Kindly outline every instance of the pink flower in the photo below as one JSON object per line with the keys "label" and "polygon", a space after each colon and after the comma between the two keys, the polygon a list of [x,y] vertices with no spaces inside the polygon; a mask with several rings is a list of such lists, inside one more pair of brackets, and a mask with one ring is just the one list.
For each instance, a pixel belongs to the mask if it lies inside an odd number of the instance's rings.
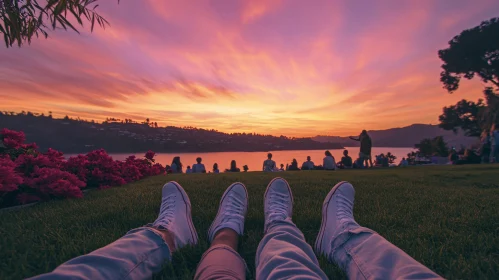
{"label": "pink flower", "polygon": [[4,157],[0,157],[0,193],[5,192],[11,192],[17,190],[19,185],[23,182],[22,177],[15,170],[15,164],[10,158]]}
{"label": "pink flower", "polygon": [[147,153],[146,151],[145,158],[147,159],[153,162],[154,162],[154,160],[155,152],[154,152],[150,150]]}
{"label": "pink flower", "polygon": [[0,138],[3,142],[5,146],[4,147],[17,149],[18,148],[24,143],[25,139],[25,135],[23,132],[19,132],[11,130],[5,128],[0,131]]}
{"label": "pink flower", "polygon": [[[54,198],[73,198],[82,197],[81,188],[90,187],[104,189],[140,180],[147,177],[166,173],[164,167],[159,163],[154,164],[154,151],[148,151],[143,158],[139,159],[132,155],[124,161],[118,161],[109,156],[105,150],[101,149],[93,151],[85,155],[79,155],[65,160],[62,152],[50,149],[44,154],[40,153],[36,144],[23,144],[25,140],[24,133],[2,128],[0,132],[0,140],[6,149],[6,155],[0,155],[0,193],[11,193],[10,197],[14,198],[21,204]],[[11,199],[2,202],[8,204],[15,202]]]}
{"label": "pink flower", "polygon": [[64,161],[65,160],[62,152],[60,152],[51,148],[49,148],[47,152],[44,154],[52,163],[53,161],[54,166],[60,166]]}
{"label": "pink flower", "polygon": [[24,184],[33,189],[42,195],[48,197],[52,196],[59,197],[74,197],[78,198],[83,196],[81,190],[86,184],[78,179],[76,176],[68,172],[60,170],[56,168],[37,168],[33,173],[31,178],[24,178]]}
{"label": "pink flower", "polygon": [[30,176],[30,175],[36,168],[51,167],[57,167],[57,162],[52,161],[50,158],[42,154],[33,155],[23,154],[16,159],[15,164],[17,165],[16,170],[26,176]]}
{"label": "pink flower", "polygon": [[26,150],[31,150],[35,151],[39,148],[38,147],[36,143],[33,143],[29,144],[22,144],[21,147],[22,148]]}

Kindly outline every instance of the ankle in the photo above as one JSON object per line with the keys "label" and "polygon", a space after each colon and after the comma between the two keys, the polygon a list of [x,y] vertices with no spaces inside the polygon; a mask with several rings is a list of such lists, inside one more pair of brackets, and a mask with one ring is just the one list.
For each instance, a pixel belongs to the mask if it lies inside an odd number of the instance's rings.
{"label": "ankle", "polygon": [[161,229],[153,227],[150,228],[150,229],[160,235],[164,241],[168,246],[172,254],[176,249],[175,246],[174,238],[174,234],[171,232],[165,229]]}
{"label": "ankle", "polygon": [[228,228],[223,228],[216,233],[214,238],[211,244],[211,247],[218,245],[225,245],[230,247],[234,250],[237,251],[239,236],[237,232],[232,229]]}

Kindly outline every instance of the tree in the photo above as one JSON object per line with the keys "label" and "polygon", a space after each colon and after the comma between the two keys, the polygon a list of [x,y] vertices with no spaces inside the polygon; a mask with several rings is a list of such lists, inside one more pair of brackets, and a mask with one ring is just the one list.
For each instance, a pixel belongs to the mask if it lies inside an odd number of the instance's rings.
{"label": "tree", "polygon": [[[444,140],[442,136],[438,136],[432,139],[428,138],[421,140],[419,144],[415,144],[415,148],[417,148],[420,155],[426,156],[430,156],[435,155],[444,157],[448,156],[448,152],[449,150],[447,144]],[[408,157],[410,157],[410,154],[408,154]]]}
{"label": "tree", "polygon": [[495,124],[499,124],[499,97],[497,92],[499,89],[499,18],[492,18],[471,29],[465,30],[460,34],[454,37],[449,43],[449,47],[438,52],[439,57],[443,62],[441,76],[441,81],[446,89],[450,93],[458,89],[460,81],[463,77],[469,79],[479,76],[482,81],[486,83],[491,83],[496,87],[486,87],[484,91],[485,98],[486,104],[481,98],[477,103],[463,99],[455,105],[443,108],[443,114],[439,116],[440,123],[440,127],[447,130],[453,130],[455,133],[459,127],[464,130],[467,136],[473,136],[477,137],[481,135],[482,131],[488,131]]}
{"label": "tree", "polygon": [[440,127],[446,130],[451,130],[457,132],[459,127],[463,130],[467,136],[479,137],[482,131],[482,127],[480,115],[482,110],[487,106],[483,103],[483,99],[479,99],[477,103],[463,99],[456,104],[448,107],[443,107],[443,114],[439,116]]}
{"label": "tree", "polygon": [[447,91],[451,93],[458,89],[461,78],[472,79],[476,74],[484,83],[493,83],[498,90],[499,88],[499,18],[492,18],[471,29],[465,30],[450,41],[448,49],[439,50],[438,55],[443,62],[442,66],[441,79],[440,79]]}
{"label": "tree", "polygon": [[16,43],[19,47],[25,43],[31,43],[32,38],[42,36],[47,38],[50,29],[55,30],[56,28],[71,29],[79,33],[75,26],[68,20],[68,16],[73,16],[77,23],[82,27],[85,20],[91,23],[91,31],[93,31],[96,22],[100,27],[104,28],[109,25],[108,21],[101,16],[94,10],[99,6],[95,4],[98,0],[0,0],[0,31],[4,36],[4,40],[7,47],[11,47]]}

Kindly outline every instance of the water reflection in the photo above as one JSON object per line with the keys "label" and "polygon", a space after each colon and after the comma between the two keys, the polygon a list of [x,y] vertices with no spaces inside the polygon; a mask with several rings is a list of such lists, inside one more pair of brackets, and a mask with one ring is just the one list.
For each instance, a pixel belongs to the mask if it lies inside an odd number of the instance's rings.
{"label": "water reflection", "polygon": [[[174,156],[180,156],[185,171],[187,166],[192,166],[196,162],[196,157],[201,157],[206,167],[207,171],[211,171],[214,163],[218,164],[220,172],[230,167],[230,161],[236,160],[238,167],[242,169],[243,165],[248,165],[250,171],[262,171],[263,160],[267,159],[267,152],[217,152],[213,153],[161,153],[156,155],[156,161],[164,165],[170,165]],[[298,160],[299,166],[306,160],[307,156],[311,156],[311,160],[317,165],[322,165],[322,161],[324,157],[324,150],[296,150],[292,151],[271,151],[273,155],[273,159],[276,163],[278,167],[282,164],[289,164],[294,158]],[[373,157],[377,154],[390,152],[397,157],[396,162],[397,163],[410,152],[414,150],[413,148],[405,148],[373,147],[372,152]],[[348,147],[351,157],[355,160],[359,151],[359,147]],[[343,150],[330,150],[336,161],[340,160],[342,156]],[[114,159],[122,160],[131,154],[111,154]],[[136,154],[137,156],[142,158],[143,154]]]}

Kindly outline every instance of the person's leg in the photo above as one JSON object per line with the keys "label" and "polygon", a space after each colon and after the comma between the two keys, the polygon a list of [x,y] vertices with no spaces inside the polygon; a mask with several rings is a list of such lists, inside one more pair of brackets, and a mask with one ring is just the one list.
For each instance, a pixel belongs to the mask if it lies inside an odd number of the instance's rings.
{"label": "person's leg", "polygon": [[86,255],[80,256],[66,262],[58,267],[52,272],[37,276],[31,279],[138,279],[151,278],[153,274],[159,272],[166,261],[171,261],[172,252],[188,244],[196,244],[198,239],[196,231],[192,223],[190,202],[187,195],[179,184],[171,182],[164,185],[162,192],[162,201],[160,213],[155,222],[129,232],[124,236],[116,241],[102,248],[96,250]]}
{"label": "person's leg", "polygon": [[494,147],[494,157],[495,163],[499,163],[499,146],[498,148],[496,144]]}
{"label": "person's leg", "polygon": [[328,260],[335,263],[345,271],[350,279],[441,279],[441,277],[415,260],[372,230],[359,226],[353,218],[353,209],[355,190],[349,182],[339,182],[330,192],[325,199],[322,210],[322,222],[315,246],[316,253],[326,255]]}
{"label": "person's leg", "polygon": [[245,279],[246,273],[246,265],[242,257],[237,253],[237,249],[239,236],[243,234],[244,230],[244,221],[248,206],[248,198],[247,191],[244,185],[240,183],[234,183],[226,190],[221,199],[218,212],[208,232],[208,236],[211,243],[211,246],[203,256],[199,264],[196,272],[195,279]]}
{"label": "person's leg", "polygon": [[292,212],[293,197],[288,183],[283,178],[275,178],[268,186],[264,198],[265,226],[265,235],[258,247],[256,255],[256,279],[283,279],[287,278],[304,279],[327,279],[326,275],[320,268],[319,264],[311,246],[307,244],[301,231],[296,227],[291,218]]}
{"label": "person's leg", "polygon": [[495,161],[495,145],[491,145],[490,153],[489,157],[489,161],[490,163],[494,163]]}

